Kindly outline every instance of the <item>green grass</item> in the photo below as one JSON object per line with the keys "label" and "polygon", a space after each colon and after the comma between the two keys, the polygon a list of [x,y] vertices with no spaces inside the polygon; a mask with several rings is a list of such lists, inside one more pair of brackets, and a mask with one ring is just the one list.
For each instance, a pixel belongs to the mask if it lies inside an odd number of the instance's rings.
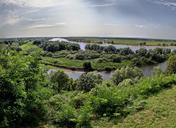
{"label": "green grass", "polygon": [[174,46],[176,45],[176,41],[174,40],[156,40],[148,39],[150,40],[138,39],[133,39],[123,38],[125,39],[117,38],[108,38],[105,40],[102,38],[90,37],[87,37],[83,38],[78,38],[76,39],[81,39],[88,43],[94,43],[105,42],[103,41],[107,42],[112,43],[113,40],[113,44],[117,44],[132,45],[139,45],[145,43],[145,45],[150,46],[156,46],[160,45],[162,46],[167,45],[165,46],[169,45],[168,46],[172,45]]}
{"label": "green grass", "polygon": [[157,95],[149,98],[149,99],[146,100],[147,104],[145,109],[144,110],[132,115],[129,115],[124,121],[120,123],[116,126],[113,128],[175,128],[176,126],[176,87],[173,88],[168,90],[163,91]]}
{"label": "green grass", "polygon": [[[124,61],[120,63],[108,62],[101,62],[103,63],[97,62],[97,59],[85,60],[76,60],[62,57],[60,58],[44,57],[40,57],[42,58],[41,62],[44,64],[46,64],[57,67],[66,68],[83,69],[83,63],[86,62],[90,61],[94,70],[96,70],[100,71],[104,70],[108,68],[109,69],[116,69],[124,66],[131,65],[131,62],[129,61]],[[32,44],[31,42],[24,44],[21,46],[19,47],[22,49],[22,53],[24,54],[37,53],[43,52],[43,50],[37,46]]]}
{"label": "green grass", "polygon": [[115,125],[114,126],[114,122],[110,121],[107,119],[102,119],[96,122],[93,122],[94,127],[97,128],[175,128],[176,126],[176,87],[173,87],[173,88],[166,90],[161,91],[159,94],[152,96],[145,100],[146,104],[144,110],[129,115],[123,120]]}
{"label": "green grass", "polygon": [[143,40],[137,40],[123,39],[115,39],[113,40],[114,44],[119,44],[134,45],[139,45],[145,43],[145,45],[150,46],[165,45],[172,45],[176,44],[176,42],[174,41],[168,41],[162,40],[164,41],[150,40],[147,41]]}
{"label": "green grass", "polygon": [[31,42],[24,44],[19,47],[24,51],[22,52],[30,52],[34,51],[35,52],[39,52],[44,51],[42,49],[37,46],[32,44],[32,42]]}
{"label": "green grass", "polygon": [[92,65],[93,69],[100,71],[105,70],[107,68],[116,69],[124,66],[131,65],[131,62],[130,61],[126,61],[119,63],[107,62],[99,63],[95,60],[97,59],[89,60],[76,60],[64,58],[56,58],[46,57],[42,57],[42,63],[47,64],[58,67],[71,68],[76,68],[83,69],[83,63],[89,61],[93,64]]}

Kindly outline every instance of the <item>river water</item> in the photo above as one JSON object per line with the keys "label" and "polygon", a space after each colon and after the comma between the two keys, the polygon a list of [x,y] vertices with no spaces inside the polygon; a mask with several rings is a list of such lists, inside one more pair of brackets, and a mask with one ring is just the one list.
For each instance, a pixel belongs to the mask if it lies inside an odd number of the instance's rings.
{"label": "river water", "polygon": [[[123,48],[129,48],[134,51],[135,51],[141,48],[144,48],[148,50],[150,49],[161,48],[167,48],[173,50],[175,50],[176,48],[175,46],[141,46],[137,45],[139,46],[133,45],[120,45],[112,44],[114,46],[118,49]],[[154,71],[155,66],[156,67],[158,67],[164,72],[165,72],[167,67],[167,62],[164,62],[156,65],[152,65],[146,66],[141,67],[141,69],[143,72],[144,76],[149,76],[153,75]],[[65,69],[57,68],[53,69],[50,69],[48,72],[49,74],[54,71],[59,70],[63,70],[70,78],[77,79],[84,73],[86,72],[82,71],[77,71]],[[102,77],[105,80],[111,79],[114,72],[114,71],[109,72],[103,71],[102,72],[98,72]],[[85,50],[85,48],[88,43],[80,42],[74,42],[72,43],[76,43],[80,45],[81,50]],[[109,44],[97,44],[101,46],[106,46],[111,45]]]}
{"label": "river water", "polygon": [[[129,45],[115,44],[109,44],[105,43],[103,44],[99,44],[97,45],[103,46],[107,46],[111,45],[117,48],[117,49],[124,48],[129,48],[134,51],[135,51],[141,48],[144,48],[148,50],[150,49],[161,48],[167,48],[172,50],[176,49],[176,46],[149,46],[135,45]],[[85,50],[86,45],[91,43],[81,42],[76,42],[70,41],[66,39],[62,38],[54,38],[49,40],[50,41],[62,41],[70,43],[76,43],[80,45],[80,49],[83,50]]]}
{"label": "river water", "polygon": [[[124,48],[129,48],[134,51],[141,49],[139,48],[144,48],[148,50],[151,49],[162,48],[174,50],[176,49],[176,46],[147,46],[133,45],[122,45],[118,44],[120,45],[116,44],[113,44],[111,45],[113,46],[117,48],[117,49]],[[83,50],[85,50],[85,48],[88,43],[80,42],[73,42],[79,44],[80,45],[80,49]],[[112,44],[110,44],[99,44],[97,45],[104,46],[108,46]]]}
{"label": "river water", "polygon": [[[140,68],[142,71],[145,77],[146,76],[151,76],[155,73],[154,72],[155,67],[159,67],[161,70],[161,71],[165,72],[167,68],[167,62],[164,62],[156,65],[144,66]],[[70,78],[77,79],[84,73],[86,72],[82,71],[78,71],[66,69],[60,68],[53,68],[55,69],[50,69],[48,72],[49,75],[51,72],[54,72],[58,70],[63,70]],[[108,80],[111,79],[114,72],[114,71],[109,72],[103,71],[102,72],[98,72],[102,77],[104,80]]]}

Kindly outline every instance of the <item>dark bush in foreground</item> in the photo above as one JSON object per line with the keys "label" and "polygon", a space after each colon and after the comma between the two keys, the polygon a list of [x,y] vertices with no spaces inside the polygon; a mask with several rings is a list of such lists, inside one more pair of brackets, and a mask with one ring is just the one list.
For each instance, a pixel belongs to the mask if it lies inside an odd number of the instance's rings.
{"label": "dark bush in foreground", "polygon": [[80,48],[79,44],[70,43],[66,42],[47,42],[40,45],[45,51],[51,52],[54,52],[64,50],[71,50],[76,51],[80,49]]}
{"label": "dark bush in foreground", "polygon": [[93,69],[91,63],[92,62],[84,62],[83,65],[84,70],[87,71],[92,71]]}
{"label": "dark bush in foreground", "polygon": [[171,56],[168,61],[168,64],[167,71],[169,74],[173,74],[174,73],[175,75],[176,71],[176,56],[174,55],[175,56]]}
{"label": "dark bush in foreground", "polygon": [[141,70],[139,68],[135,67],[134,68],[132,67],[133,68],[129,67],[124,67],[126,68],[117,69],[114,73],[112,79],[113,82],[117,85],[121,82],[126,79],[133,79],[137,78],[137,79],[143,76],[143,74]]}
{"label": "dark bush in foreground", "polygon": [[58,91],[59,92],[62,90],[69,90],[69,86],[70,82],[69,84],[69,79],[68,75],[64,73],[64,72],[59,70],[59,71],[52,73],[51,76],[50,80],[52,83],[52,87],[53,89]]}
{"label": "dark bush in foreground", "polygon": [[86,92],[91,90],[91,89],[95,87],[96,84],[100,84],[101,83],[103,79],[102,79],[101,75],[97,74],[99,73],[93,72],[87,72],[89,73],[85,73],[80,76],[78,84],[78,89],[81,90],[86,91]]}

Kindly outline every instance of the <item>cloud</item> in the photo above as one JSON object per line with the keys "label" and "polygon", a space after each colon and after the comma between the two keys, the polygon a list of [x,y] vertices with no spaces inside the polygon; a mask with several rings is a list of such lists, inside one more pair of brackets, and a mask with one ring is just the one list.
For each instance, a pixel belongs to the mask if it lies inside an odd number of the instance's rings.
{"label": "cloud", "polygon": [[117,23],[107,23],[103,25],[107,26],[119,26],[121,24]]}
{"label": "cloud", "polygon": [[17,14],[11,11],[9,11],[8,14],[4,15],[0,15],[1,22],[0,26],[9,25],[13,25],[18,24],[21,20],[22,22],[22,17],[21,17],[17,15],[15,15]]}
{"label": "cloud", "polygon": [[135,27],[143,29],[141,28],[145,28],[145,25],[137,24],[136,23]]}
{"label": "cloud", "polygon": [[111,7],[116,5],[117,4],[117,0],[100,0],[102,1],[95,0],[91,0],[87,3],[89,3],[89,7],[93,7],[97,8],[102,7]]}
{"label": "cloud", "polygon": [[115,6],[115,3],[105,3],[103,4],[93,4],[89,6],[91,7],[106,7]]}
{"label": "cloud", "polygon": [[6,24],[9,25],[13,25],[19,23],[21,20],[21,18],[17,16],[13,16],[11,17],[7,17]]}
{"label": "cloud", "polygon": [[174,35],[175,38],[176,29],[174,29],[176,17],[175,12],[171,10],[171,9],[176,7],[176,0],[0,0],[0,18],[2,23],[0,25],[1,30],[0,35],[1,36],[17,35],[18,36],[46,36],[50,35],[63,36],[103,36],[135,35],[139,36],[141,35],[150,34],[154,37],[158,33],[165,32],[169,24],[172,28],[168,28],[168,33],[162,34],[163,38],[165,36]]}
{"label": "cloud", "polygon": [[155,0],[155,3],[168,7],[174,10],[175,10],[176,6],[176,1],[170,0]]}
{"label": "cloud", "polygon": [[72,0],[64,0],[66,1],[58,0],[0,0],[0,4],[1,3],[8,5],[10,4],[15,5],[21,7],[34,7],[39,8],[50,7],[60,5],[64,5],[70,3],[68,2]]}
{"label": "cloud", "polygon": [[61,26],[65,26],[67,24],[63,22],[62,23],[48,24],[42,24],[34,25],[27,27],[30,29],[36,29],[49,28]]}

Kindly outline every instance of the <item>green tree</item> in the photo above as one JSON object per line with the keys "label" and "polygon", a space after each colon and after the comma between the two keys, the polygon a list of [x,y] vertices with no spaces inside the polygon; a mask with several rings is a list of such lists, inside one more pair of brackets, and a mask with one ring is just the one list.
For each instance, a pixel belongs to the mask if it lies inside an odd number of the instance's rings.
{"label": "green tree", "polygon": [[91,62],[84,62],[83,65],[84,70],[87,71],[92,71],[93,68],[92,67]]}
{"label": "green tree", "polygon": [[4,60],[0,65],[0,116],[0,127],[18,127],[28,125],[37,125],[42,120],[45,118],[45,108],[43,102],[46,98],[48,98],[49,93],[47,89],[44,87],[46,83],[45,78],[43,74],[44,74],[40,68],[38,63],[38,59],[36,57],[28,56],[24,56],[15,52],[4,50],[6,51],[1,51],[0,56],[0,60]]}
{"label": "green tree", "polygon": [[87,72],[89,73],[85,73],[80,76],[78,83],[78,88],[79,90],[83,90],[87,92],[88,91],[89,91],[93,88],[94,88],[96,84],[98,84],[102,83],[102,79],[101,75],[95,72]]}
{"label": "green tree", "polygon": [[171,56],[168,61],[167,73],[171,74],[175,74],[176,72],[176,55],[172,56]]}
{"label": "green tree", "polygon": [[68,90],[69,83],[69,79],[68,75],[63,72],[65,71],[62,71],[58,70],[58,71],[52,74],[51,73],[51,78],[50,79],[53,84],[52,85],[53,89],[57,90],[59,92],[62,90]]}
{"label": "green tree", "polygon": [[117,85],[124,80],[127,79],[139,78],[143,76],[143,74],[141,70],[139,68],[135,67],[134,68],[132,67],[124,67],[120,69],[118,69],[116,70],[113,75],[112,80],[116,85]]}

